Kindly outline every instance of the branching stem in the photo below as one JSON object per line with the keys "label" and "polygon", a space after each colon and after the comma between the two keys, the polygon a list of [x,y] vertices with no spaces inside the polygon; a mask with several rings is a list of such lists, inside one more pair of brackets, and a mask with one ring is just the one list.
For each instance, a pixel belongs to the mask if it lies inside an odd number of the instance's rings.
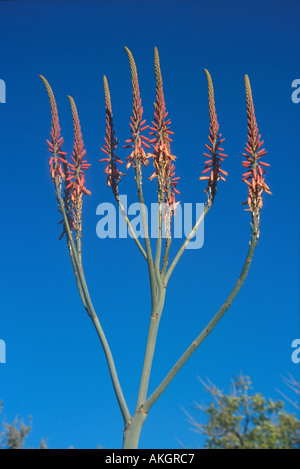
{"label": "branching stem", "polygon": [[161,383],[143,405],[144,412],[147,412],[170,384],[174,377],[194,352],[210,333],[231,305],[243,284],[248,273],[249,269],[257,242],[257,237],[255,233],[255,226],[252,232],[252,236],[246,260],[239,278],[230,294],[222,306],[216,314],[203,330],[187,349],[169,372]]}

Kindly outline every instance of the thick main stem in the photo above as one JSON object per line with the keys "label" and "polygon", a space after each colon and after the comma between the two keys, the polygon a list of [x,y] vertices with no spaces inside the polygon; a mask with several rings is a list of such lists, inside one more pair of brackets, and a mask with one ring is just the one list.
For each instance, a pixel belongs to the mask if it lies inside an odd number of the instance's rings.
{"label": "thick main stem", "polygon": [[136,408],[137,412],[143,405],[143,404],[147,397],[147,393],[148,389],[150,376],[152,365],[155,349],[158,330],[160,320],[163,308],[165,296],[165,289],[159,293],[159,299],[157,307],[152,311],[149,328],[144,361],[139,391]]}
{"label": "thick main stem", "polygon": [[147,414],[141,411],[137,411],[132,418],[129,423],[126,427],[124,431],[123,438],[123,449],[138,449],[138,445],[140,437],[141,430],[147,416]]}

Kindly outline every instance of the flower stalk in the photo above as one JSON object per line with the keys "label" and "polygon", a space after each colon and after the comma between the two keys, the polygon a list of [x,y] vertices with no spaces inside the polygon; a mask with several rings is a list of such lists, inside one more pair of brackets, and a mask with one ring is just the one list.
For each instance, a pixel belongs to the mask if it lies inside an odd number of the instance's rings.
{"label": "flower stalk", "polygon": [[[106,358],[113,386],[123,418],[125,426],[130,421],[130,415],[119,381],[116,369],[111,351],[105,335],[93,306],[88,289],[82,265],[81,252],[81,243],[75,245],[72,230],[76,232],[76,240],[81,239],[81,200],[82,194],[89,194],[89,191],[84,187],[85,180],[82,172],[90,166],[87,163],[83,158],[85,154],[77,110],[74,101],[70,99],[73,117],[74,131],[74,147],[71,164],[66,159],[67,154],[61,151],[61,147],[63,140],[60,134],[60,128],[56,103],[53,92],[48,82],[44,77],[40,75],[49,97],[51,109],[52,120],[51,133],[50,132],[51,142],[47,141],[49,149],[52,154],[50,161],[50,172],[54,185],[60,213],[63,217],[64,233],[67,238],[67,243],[78,288],[85,310],[91,319],[104,351]],[[62,197],[62,181],[67,181],[65,190],[68,197]],[[62,169],[62,163],[64,165],[65,173]],[[73,218],[70,223],[70,213]],[[80,226],[80,234],[78,231]],[[74,216],[77,222],[74,221]]]}
{"label": "flower stalk", "polygon": [[80,264],[82,264],[82,250],[81,246],[82,230],[82,195],[91,195],[91,193],[85,186],[85,171],[92,165],[87,162],[87,160],[82,160],[86,154],[86,149],[84,149],[84,144],[82,136],[80,123],[77,108],[74,99],[70,96],[68,96],[71,106],[73,120],[74,136],[74,146],[73,153],[71,157],[72,162],[68,163],[65,159],[64,163],[69,167],[66,176],[66,190],[68,195],[67,206],[70,206],[73,214],[74,223],[74,227],[76,235],[76,245]]}
{"label": "flower stalk", "polygon": [[143,117],[143,108],[140,93],[138,77],[136,65],[131,51],[126,46],[125,49],[128,56],[130,66],[133,100],[133,114],[130,118],[131,137],[126,142],[125,148],[131,148],[133,149],[131,153],[127,158],[127,169],[132,165],[135,170],[135,176],[141,213],[148,267],[151,295],[152,311],[157,302],[157,276],[155,275],[153,259],[151,245],[149,235],[149,231],[142,187],[142,166],[148,166],[148,160],[145,151],[143,147],[150,147],[147,142],[149,141],[148,137],[143,136],[142,131],[149,127],[145,125],[146,121]]}
{"label": "flower stalk", "polygon": [[219,131],[219,124],[218,122],[215,104],[213,83],[209,72],[205,68],[208,86],[208,95],[209,109],[210,123],[208,139],[209,139],[209,143],[204,144],[210,153],[204,153],[205,157],[209,159],[205,161],[204,169],[201,173],[206,175],[198,178],[201,180],[208,180],[206,191],[207,195],[207,205],[211,205],[214,201],[217,190],[217,184],[220,179],[225,181],[225,177],[229,174],[221,168],[221,164],[227,156],[224,152],[224,148],[220,148],[220,144],[224,142],[225,138],[220,139],[222,135]]}
{"label": "flower stalk", "polygon": [[153,153],[148,153],[147,157],[153,159],[154,173],[150,176],[150,180],[157,178],[158,186],[158,232],[155,262],[156,269],[160,270],[160,263],[162,243],[162,227],[164,222],[166,237],[165,248],[161,273],[162,277],[164,277],[168,262],[171,243],[171,221],[176,209],[175,194],[180,194],[177,188],[179,177],[175,177],[175,167],[174,162],[177,158],[171,154],[170,144],[172,140],[170,136],[174,134],[170,129],[171,120],[168,118],[168,114],[164,97],[163,84],[158,50],[155,46],[154,53],[154,63],[156,82],[156,101],[154,104],[154,118],[149,134],[153,137],[149,142],[153,147]]}
{"label": "flower stalk", "polygon": [[249,209],[244,209],[250,211],[252,219],[251,226],[258,239],[259,237],[260,214],[263,206],[263,201],[262,196],[264,192],[271,195],[271,191],[265,182],[266,167],[270,167],[270,164],[260,161],[261,157],[267,154],[267,151],[262,147],[264,143],[262,139],[257,125],[250,81],[248,75],[245,75],[245,83],[247,110],[248,130],[248,140],[245,147],[245,153],[242,155],[248,159],[241,164],[247,170],[243,175],[242,180],[247,184],[248,190],[248,195],[247,202],[244,202],[243,205],[248,205]]}
{"label": "flower stalk", "polygon": [[107,176],[106,184],[111,188],[119,207],[121,213],[125,220],[129,230],[134,240],[145,259],[147,260],[147,254],[137,238],[119,196],[119,182],[121,181],[121,177],[126,175],[120,171],[117,164],[123,164],[123,162],[116,154],[116,150],[119,143],[116,137],[114,128],[111,98],[107,78],[104,74],[103,80],[105,99],[106,127],[106,131],[104,139],[105,141],[104,146],[100,149],[108,156],[99,160],[101,162],[107,162],[105,173]]}
{"label": "flower stalk", "polygon": [[206,176],[200,176],[198,180],[208,180],[206,191],[207,197],[203,212],[199,217],[188,236],[187,236],[171,264],[169,268],[164,274],[164,283],[167,284],[172,273],[178,262],[191,240],[195,235],[198,229],[214,202],[217,191],[217,184],[220,179],[224,181],[228,173],[220,168],[221,164],[227,156],[224,152],[224,148],[220,148],[220,144],[224,142],[225,138],[221,138],[221,133],[219,133],[219,125],[217,117],[214,95],[214,91],[212,79],[208,70],[204,69],[206,74],[208,89],[209,124],[209,144],[205,144],[206,148],[211,152],[209,154],[205,152],[204,156],[209,159],[205,161],[204,170],[201,172]]}

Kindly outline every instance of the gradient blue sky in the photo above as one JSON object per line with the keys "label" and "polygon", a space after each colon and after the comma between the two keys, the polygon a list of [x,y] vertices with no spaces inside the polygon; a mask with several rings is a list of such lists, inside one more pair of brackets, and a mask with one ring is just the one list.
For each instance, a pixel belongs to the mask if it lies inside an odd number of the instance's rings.
{"label": "gradient blue sky", "polygon": [[[255,389],[270,397],[280,398],[275,389],[287,390],[280,376],[290,373],[299,378],[299,366],[291,362],[291,342],[299,336],[299,106],[291,101],[292,81],[300,77],[299,58],[299,25],[300,3],[296,1],[104,1],[0,2],[1,30],[0,78],[7,83],[7,103],[0,106],[1,189],[1,291],[0,338],[6,341],[8,363],[0,365],[0,392],[6,418],[33,416],[33,430],[27,444],[35,448],[47,436],[50,448],[95,448],[98,443],[106,448],[119,448],[122,443],[122,420],[113,391],[103,353],[92,325],[81,305],[65,243],[60,240],[59,216],[50,178],[45,140],[50,132],[50,111],[47,96],[38,75],[48,78],[56,96],[66,151],[71,151],[73,143],[72,122],[67,95],[71,94],[76,100],[91,169],[87,175],[87,185],[93,195],[84,200],[83,257],[90,293],[113,352],[121,383],[131,412],[135,404],[147,333],[150,301],[146,265],[132,240],[99,239],[96,235],[96,208],[100,202],[113,202],[113,196],[105,184],[104,165],[99,163],[105,128],[105,119],[102,77],[105,73],[109,81],[117,135],[122,144],[128,136],[132,99],[129,66],[124,44],[133,52],[138,69],[141,93],[147,121],[152,120],[155,85],[153,62],[154,45],[159,49],[166,101],[174,133],[173,154],[177,155],[176,169],[182,202],[205,202],[204,183],[198,180],[203,164],[208,132],[207,86],[204,67],[210,71],[214,84],[218,117],[228,159],[223,167],[230,173],[226,183],[220,183],[214,206],[205,220],[205,240],[203,249],[186,251],[170,280],[158,341],[150,387],[152,391],[225,300],[236,281],[246,256],[250,234],[250,217],[240,204],[247,199],[245,184],[241,182],[243,151],[247,135],[244,83],[245,72],[250,76],[258,123],[268,154],[264,159],[272,164],[266,180],[274,195],[265,197],[259,244],[246,283],[227,314],[182,370],[153,408],[144,426],[140,442],[140,448],[179,448],[178,440],[188,447],[195,447],[200,437],[191,432],[180,406],[190,411],[193,401],[205,401],[207,397],[196,376],[207,377],[226,390],[232,376],[241,372],[251,376]],[[136,201],[133,175],[130,169],[119,190],[132,202]],[[147,182],[145,176],[145,198],[149,202],[155,199],[155,183]],[[129,155],[120,146],[120,157]]]}

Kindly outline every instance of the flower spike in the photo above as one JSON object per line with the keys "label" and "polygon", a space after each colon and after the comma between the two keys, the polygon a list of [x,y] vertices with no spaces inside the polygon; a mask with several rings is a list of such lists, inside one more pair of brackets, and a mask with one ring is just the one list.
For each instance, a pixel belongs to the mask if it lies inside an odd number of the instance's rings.
{"label": "flower spike", "polygon": [[209,144],[204,144],[210,153],[203,153],[206,158],[209,158],[205,162],[204,170],[201,173],[206,175],[198,178],[201,180],[208,180],[208,183],[206,191],[209,203],[213,203],[217,190],[217,184],[220,179],[224,181],[228,173],[220,168],[220,162],[223,162],[228,155],[224,154],[224,149],[219,146],[226,138],[221,138],[221,133],[219,133],[219,124],[217,118],[214,96],[214,92],[213,83],[209,72],[205,68],[206,78],[207,76],[208,90],[209,114],[210,119],[209,136],[208,135]]}
{"label": "flower spike", "polygon": [[150,141],[154,149],[153,153],[148,153],[148,158],[152,157],[155,170],[150,179],[157,177],[158,179],[158,198],[160,203],[164,202],[170,205],[175,204],[175,193],[180,194],[176,187],[180,178],[175,176],[175,167],[174,162],[177,158],[171,154],[170,145],[172,141],[170,137],[173,133],[170,129],[171,119],[167,119],[168,113],[166,107],[163,90],[163,83],[159,58],[158,50],[155,46],[154,53],[154,62],[156,81],[156,101],[154,104],[154,119],[149,134],[154,137]]}
{"label": "flower spike", "polygon": [[71,106],[73,120],[74,136],[74,142],[73,153],[71,157],[72,163],[69,163],[69,174],[66,180],[66,187],[70,192],[70,198],[72,205],[72,209],[74,217],[76,236],[80,238],[82,230],[82,222],[81,218],[82,210],[82,195],[91,195],[91,192],[86,189],[85,184],[85,171],[92,165],[87,163],[87,160],[82,159],[86,156],[86,149],[84,149],[84,145],[78,113],[74,99],[70,96],[68,96]]}
{"label": "flower spike", "polygon": [[130,125],[132,137],[125,141],[126,145],[123,148],[133,148],[132,152],[127,159],[128,162],[126,167],[128,168],[132,166],[140,170],[141,164],[147,167],[148,160],[143,147],[150,148],[148,143],[149,139],[141,134],[142,131],[149,127],[145,124],[147,120],[143,120],[143,109],[140,94],[137,71],[136,65],[131,51],[126,47],[125,47],[129,60],[131,74],[133,97],[133,116],[129,118],[131,119]]}
{"label": "flower spike", "polygon": [[243,205],[248,205],[249,208],[244,210],[250,210],[252,217],[252,227],[258,239],[259,236],[259,228],[260,214],[263,204],[262,197],[263,191],[271,195],[271,192],[265,181],[266,170],[263,168],[271,166],[270,164],[259,161],[261,157],[267,154],[266,150],[260,147],[265,143],[261,139],[256,120],[254,106],[250,81],[248,75],[245,75],[245,82],[248,128],[248,140],[245,147],[245,153],[242,154],[248,159],[242,162],[242,166],[246,168],[246,171],[243,175],[242,180],[247,184],[248,190],[248,197],[247,202],[244,202]]}
{"label": "flower spike", "polygon": [[[49,161],[51,177],[57,191],[61,192],[62,181],[65,182],[69,175],[69,164],[66,159],[67,153],[63,152],[61,148],[64,141],[61,135],[61,130],[59,122],[57,106],[53,91],[47,80],[41,75],[39,75],[45,86],[49,98],[51,109],[52,120],[50,136],[50,140],[46,140],[48,145],[48,149],[52,155]],[[71,192],[65,185],[63,199],[65,207],[67,219],[70,231],[75,227],[72,207],[71,198]],[[63,224],[63,231],[59,238],[61,240],[66,233],[66,227],[63,219],[57,224]],[[58,212],[61,212],[60,208]]]}
{"label": "flower spike", "polygon": [[123,161],[116,156],[115,151],[119,142],[118,141],[115,135],[115,131],[113,127],[113,117],[112,110],[110,93],[108,84],[106,76],[103,77],[105,100],[106,124],[105,144],[101,149],[107,156],[106,158],[100,159],[100,162],[104,162],[104,161],[108,163],[105,169],[105,174],[107,174],[107,183],[108,187],[111,187],[114,194],[117,199],[118,197],[118,184],[121,180],[121,176],[124,176],[125,174],[119,171],[117,167],[117,163],[123,164]]}
{"label": "flower spike", "polygon": [[65,179],[65,174],[61,163],[66,161],[64,157],[68,154],[61,150],[62,145],[64,141],[63,137],[61,135],[61,128],[59,123],[58,112],[55,98],[51,87],[45,77],[38,75],[42,80],[44,84],[50,101],[52,121],[51,128],[50,136],[51,140],[46,140],[48,145],[48,149],[52,155],[49,161],[50,168],[50,172],[53,182],[56,181],[60,184],[62,179]]}

